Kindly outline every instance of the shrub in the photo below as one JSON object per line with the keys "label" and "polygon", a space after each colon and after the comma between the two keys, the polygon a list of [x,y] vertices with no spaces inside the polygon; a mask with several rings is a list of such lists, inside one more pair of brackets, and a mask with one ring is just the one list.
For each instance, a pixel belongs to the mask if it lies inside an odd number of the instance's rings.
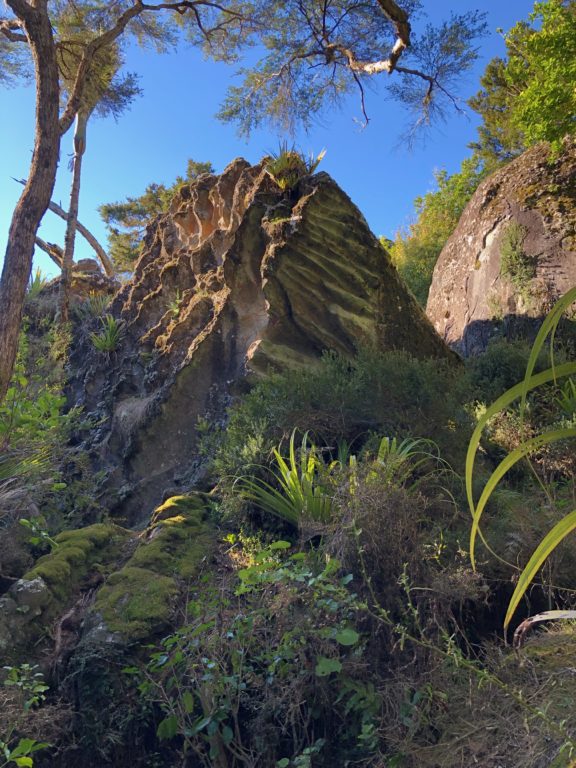
{"label": "shrub", "polygon": [[313,174],[325,155],[325,150],[322,150],[316,158],[312,154],[308,158],[294,146],[289,147],[287,142],[282,142],[278,152],[266,159],[264,167],[282,191],[288,191],[294,189],[303,177]]}
{"label": "shrub", "polygon": [[124,334],[124,329],[123,322],[118,320],[111,315],[107,314],[101,319],[102,329],[99,333],[91,333],[90,338],[95,349],[100,352],[105,353],[109,353],[115,351],[118,347]]}
{"label": "shrub", "polygon": [[202,766],[276,765],[281,766],[312,765],[304,759],[315,754],[314,766],[364,762],[377,748],[377,724],[381,701],[372,681],[368,679],[364,658],[365,642],[356,626],[365,609],[352,588],[352,575],[343,573],[334,559],[323,562],[312,553],[292,552],[290,543],[278,540],[254,554],[232,583],[205,584],[188,604],[186,624],[164,640],[143,671],[134,666],[128,670],[140,680],[140,692],[160,704],[164,716],[156,731],[160,741],[171,741]]}
{"label": "shrub", "polygon": [[363,349],[353,361],[332,353],[326,353],[314,369],[271,375],[259,383],[231,410],[227,430],[216,436],[216,446],[208,440],[204,444],[207,451],[215,451],[213,470],[220,479],[243,474],[247,464],[266,465],[275,445],[295,428],[302,434],[309,430],[318,446],[327,446],[335,451],[339,442],[346,441],[357,452],[373,431],[391,437],[409,435],[434,439],[444,456],[452,462],[463,462],[469,420],[462,407],[466,384],[461,369],[449,361],[416,359],[404,352],[381,352]]}
{"label": "shrub", "polygon": [[536,265],[535,260],[527,255],[524,250],[523,245],[526,234],[526,229],[516,222],[512,221],[502,235],[500,246],[500,275],[508,279],[526,303],[530,301],[530,283],[536,274]]}

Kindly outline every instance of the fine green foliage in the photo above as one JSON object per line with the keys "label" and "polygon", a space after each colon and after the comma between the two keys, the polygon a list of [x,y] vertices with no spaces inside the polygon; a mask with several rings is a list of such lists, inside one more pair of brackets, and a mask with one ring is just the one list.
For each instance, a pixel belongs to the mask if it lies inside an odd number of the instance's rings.
{"label": "fine green foliage", "polygon": [[246,465],[265,465],[279,441],[296,427],[303,433],[310,429],[317,445],[337,446],[342,441],[354,444],[355,450],[373,433],[391,436],[413,435],[433,439],[438,445],[443,456],[452,464],[462,464],[467,440],[468,418],[460,403],[467,385],[463,372],[449,361],[416,359],[404,352],[382,353],[372,349],[362,349],[353,361],[332,353],[325,354],[315,369],[271,375],[258,384],[231,411],[226,433],[206,436],[203,449],[215,454],[212,471],[221,479],[244,474]]}
{"label": "fine green foliage", "polygon": [[443,170],[435,171],[435,183],[437,188],[414,200],[415,219],[406,231],[397,231],[393,245],[389,249],[392,260],[401,275],[421,305],[425,307],[434,268],[439,255],[447,240],[454,230],[467,203],[486,174],[485,169],[476,156],[463,161],[460,171],[450,176]]}
{"label": "fine green foliage", "polygon": [[154,183],[148,185],[143,193],[136,197],[129,197],[124,201],[100,205],[99,212],[108,230],[110,256],[119,272],[132,270],[140,252],[146,226],[157,216],[166,213],[175,194],[182,185],[192,182],[205,173],[215,173],[212,164],[208,162],[198,162],[189,158],[185,177],[178,176],[174,183],[170,186]]}
{"label": "fine green foliage", "polygon": [[380,700],[375,687],[363,672],[364,638],[356,628],[359,616],[366,616],[365,608],[354,591],[352,575],[342,571],[335,558],[324,561],[310,552],[293,552],[290,542],[277,541],[255,550],[230,586],[204,581],[188,603],[186,621],[180,629],[165,638],[144,669],[133,667],[124,670],[135,677],[142,696],[160,704],[163,716],[157,728],[157,738],[195,757],[198,765],[239,767],[259,761],[264,765],[311,765],[298,757],[320,753],[318,765],[329,765],[331,759],[361,761],[374,752]]}
{"label": "fine green foliage", "polygon": [[168,311],[172,314],[174,318],[178,317],[183,299],[179,288],[177,288],[174,298],[169,300],[166,305]]}
{"label": "fine green foliage", "polygon": [[123,321],[117,319],[111,315],[107,314],[101,319],[102,329],[99,333],[91,333],[90,338],[93,345],[96,350],[102,353],[111,353],[117,349],[124,335],[124,326]]}
{"label": "fine green foliage", "polygon": [[46,286],[50,280],[42,272],[41,268],[37,268],[31,276],[28,284],[27,295],[27,300],[32,300],[36,298]]}
{"label": "fine green foliage", "polygon": [[507,42],[513,54],[508,57],[507,78],[512,87],[520,87],[520,92],[513,104],[511,119],[522,133],[528,145],[545,139],[557,147],[564,135],[576,133],[576,123],[574,117],[576,113],[576,14],[573,0],[548,0],[535,3],[534,10],[530,17],[531,27],[521,23],[515,26],[507,35]]}
{"label": "fine green foliage", "polygon": [[69,420],[60,413],[66,399],[51,386],[37,387],[24,373],[23,365],[17,363],[13,378],[5,399],[0,408],[0,441],[4,448],[28,441],[29,446],[36,445],[40,447],[43,441],[51,439]]}
{"label": "fine green foliage", "polygon": [[[368,481],[372,477],[378,476],[379,482],[389,485],[411,489],[417,488],[423,480],[428,479],[433,475],[439,474],[449,469],[448,464],[440,457],[438,447],[432,440],[423,438],[406,438],[400,441],[396,438],[383,437],[380,442],[376,456],[368,473]],[[365,458],[370,459],[370,454]]]}
{"label": "fine green foliage", "polygon": [[500,275],[509,280],[526,303],[530,298],[530,281],[536,276],[536,265],[534,260],[525,253],[523,245],[527,229],[513,220],[503,233],[500,245]]}
{"label": "fine green foliage", "polygon": [[560,390],[559,396],[556,399],[556,403],[560,408],[565,416],[570,419],[576,417],[576,380],[572,378],[568,378],[564,383]]}
{"label": "fine green foliage", "polygon": [[46,524],[46,520],[42,517],[38,517],[30,520],[21,516],[18,523],[30,532],[28,539],[29,543],[36,547],[42,547],[43,545],[47,545],[52,549],[58,546],[58,544],[49,534]]}
{"label": "fine green foliage", "polygon": [[507,59],[496,58],[489,63],[481,81],[482,89],[468,104],[482,116],[483,122],[479,129],[479,141],[472,145],[484,162],[492,168],[515,157],[528,147],[541,140],[548,140],[557,150],[564,135],[576,132],[576,17],[573,0],[549,0],[536,3],[528,22],[522,20],[505,35]]}
{"label": "fine green foliage", "polygon": [[312,153],[308,158],[294,146],[290,147],[287,142],[282,142],[278,152],[271,155],[265,162],[265,169],[283,191],[291,190],[295,188],[301,179],[309,175],[313,174],[325,155],[326,150],[322,150],[316,158]]}
{"label": "fine green foliage", "polygon": [[89,296],[83,301],[75,306],[74,311],[77,317],[81,320],[95,318],[101,318],[104,314],[109,305],[111,300],[111,295],[93,292],[90,292]]}
{"label": "fine green foliage", "polygon": [[[386,66],[398,28],[389,14],[376,3],[358,3],[347,0],[337,0],[328,4],[312,0],[290,0],[286,2],[266,2],[260,8],[266,23],[265,54],[255,66],[241,70],[244,80],[240,86],[231,87],[219,115],[222,120],[239,122],[241,132],[246,135],[263,123],[270,123],[290,132],[300,123],[307,128],[324,109],[339,105],[345,95],[353,91],[359,94],[365,120],[366,116],[364,93],[368,81],[384,71],[394,76],[382,86],[416,117],[416,126],[421,127],[454,107],[453,94],[459,77],[473,66],[478,54],[477,41],[486,31],[484,15],[478,12],[456,13],[437,27],[420,25],[413,27],[408,48],[402,52],[402,66],[395,71]],[[409,20],[417,4],[398,9],[401,19]],[[418,73],[425,73],[425,78],[418,77]]]}
{"label": "fine green foliage", "polygon": [[[45,701],[49,687],[44,681],[44,677],[38,666],[24,663],[19,666],[4,666],[5,675],[3,681],[4,686],[14,688],[18,691],[22,708],[26,712],[38,707]],[[5,768],[11,765],[15,765],[19,768],[33,768],[34,763],[33,754],[50,746],[46,743],[39,742],[31,738],[21,737],[15,745],[13,736],[17,731],[17,727],[13,724],[8,729],[8,733],[0,737],[0,768]]]}
{"label": "fine green foliage", "polygon": [[331,495],[327,491],[326,478],[335,465],[335,461],[326,467],[315,445],[308,445],[308,433],[304,434],[301,446],[297,452],[295,445],[296,429],[290,437],[288,461],[283,458],[278,447],[272,450],[277,470],[272,472],[278,488],[261,479],[239,478],[237,482],[239,490],[243,497],[253,502],[256,506],[264,511],[275,515],[296,527],[304,520],[325,523],[330,521],[332,505]]}
{"label": "fine green foliage", "polygon": [[57,475],[56,463],[70,432],[78,417],[78,409],[72,409],[66,414],[62,413],[65,402],[55,372],[56,365],[51,357],[54,349],[47,348],[46,340],[40,345],[24,331],[20,338],[19,351],[12,379],[4,401],[0,406],[0,451],[3,455],[0,465],[0,478],[6,491],[15,492],[17,486],[23,487],[30,483],[46,483],[50,477],[53,481]]}
{"label": "fine green foliage", "polygon": [[31,665],[28,663],[24,663],[17,667],[9,666],[2,667],[7,673],[3,682],[3,686],[14,687],[22,692],[24,701],[23,706],[25,711],[38,706],[46,699],[46,692],[50,688],[44,681],[44,677],[43,673],[39,671],[38,665]]}
{"label": "fine green foliage", "polygon": [[38,742],[33,739],[25,738],[20,738],[15,747],[10,747],[10,736],[4,740],[0,738],[0,758],[3,762],[0,763],[0,768],[4,768],[12,764],[20,768],[33,768],[34,761],[31,755],[38,751],[47,748],[50,744]]}
{"label": "fine green foliage", "polygon": [[[549,368],[538,374],[532,374],[538,358],[547,337],[554,334],[563,312],[576,300],[576,288],[573,288],[557,303],[544,322],[535,342],[527,366],[524,380],[508,390],[489,407],[479,420],[470,442],[467,456],[465,476],[467,497],[473,520],[470,535],[470,554],[473,567],[475,567],[475,547],[477,535],[482,536],[480,529],[480,519],[490,497],[503,477],[516,463],[544,446],[563,440],[576,438],[576,428],[572,423],[557,425],[523,441],[500,462],[487,481],[478,501],[474,502],[473,487],[474,464],[482,433],[489,419],[519,398],[521,416],[527,408],[527,394],[547,383],[576,374],[576,362],[570,362]],[[564,516],[542,540],[521,575],[507,610],[504,626],[508,626],[528,586],[547,557],[576,526],[576,510]]]}

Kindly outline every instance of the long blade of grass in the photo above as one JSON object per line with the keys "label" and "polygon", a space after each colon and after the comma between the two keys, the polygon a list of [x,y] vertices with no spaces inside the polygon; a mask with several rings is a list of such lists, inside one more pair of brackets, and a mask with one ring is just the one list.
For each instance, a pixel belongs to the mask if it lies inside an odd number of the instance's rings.
{"label": "long blade of grass", "polygon": [[[551,333],[553,337],[560,320],[565,311],[572,303],[576,302],[576,286],[559,299],[544,320],[535,340],[531,350],[526,369],[525,377],[523,383],[521,406],[521,413],[525,408],[526,399],[529,389],[527,385],[531,377],[539,355],[548,335]],[[555,367],[553,364],[552,371]]]}
{"label": "long blade of grass", "polygon": [[521,574],[509,604],[504,623],[504,628],[507,628],[518,606],[530,583],[546,559],[564,538],[576,528],[576,510],[573,510],[554,526],[538,546]]}
{"label": "long blade of grass", "polygon": [[[505,392],[489,407],[479,420],[470,440],[466,458],[465,478],[467,499],[472,516],[474,516],[473,483],[473,473],[475,457],[480,443],[482,433],[489,419],[509,405],[515,400],[522,395],[526,382],[521,382]],[[556,379],[576,373],[576,362],[568,362],[554,369],[549,369],[531,377],[528,383],[528,391]]]}
{"label": "long blade of grass", "polygon": [[472,567],[475,568],[475,542],[479,527],[480,518],[489,499],[497,485],[510,468],[524,457],[546,445],[564,439],[576,438],[576,428],[559,428],[541,434],[522,443],[518,448],[511,452],[501,461],[488,480],[484,488],[473,513],[473,522],[470,535],[470,554]]}

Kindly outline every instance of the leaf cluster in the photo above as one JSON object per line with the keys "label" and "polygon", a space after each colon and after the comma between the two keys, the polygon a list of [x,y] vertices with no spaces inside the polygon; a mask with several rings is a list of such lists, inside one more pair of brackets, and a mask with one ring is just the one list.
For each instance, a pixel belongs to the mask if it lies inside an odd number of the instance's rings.
{"label": "leaf cluster", "polygon": [[[355,626],[364,607],[352,587],[352,575],[343,573],[334,558],[322,564],[314,555],[292,550],[290,542],[278,540],[254,552],[246,566],[238,571],[233,593],[204,586],[201,596],[188,604],[188,621],[180,630],[164,639],[159,649],[153,653],[143,673],[137,667],[127,670],[140,679],[140,692],[158,702],[164,714],[156,732],[161,742],[181,738],[186,754],[194,754],[200,765],[226,764],[232,766],[249,765],[256,755],[268,765],[306,765],[297,760],[298,754],[320,752],[323,765],[330,755],[368,756],[360,737],[364,729],[377,715],[380,703],[374,687],[362,674],[363,639]],[[344,725],[337,730],[331,727],[337,720]]]}
{"label": "leaf cluster", "polygon": [[573,0],[548,0],[536,3],[528,21],[520,21],[505,36],[507,59],[495,58],[489,63],[481,81],[482,88],[468,103],[482,118],[478,141],[472,146],[487,165],[492,168],[513,158],[538,141],[545,140],[551,142],[554,150],[558,149],[563,136],[576,132],[576,7]]}
{"label": "leaf cluster", "polygon": [[125,328],[122,321],[109,314],[105,314],[101,319],[101,331],[97,333],[95,332],[90,334],[91,341],[94,347],[98,352],[105,353],[111,353],[117,349],[124,335]]}

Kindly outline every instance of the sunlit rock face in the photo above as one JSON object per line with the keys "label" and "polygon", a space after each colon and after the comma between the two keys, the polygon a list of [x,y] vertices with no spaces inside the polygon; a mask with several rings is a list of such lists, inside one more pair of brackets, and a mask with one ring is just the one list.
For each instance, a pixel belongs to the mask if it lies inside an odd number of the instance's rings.
{"label": "sunlit rock face", "polygon": [[420,356],[443,356],[450,353],[399,278],[388,257],[357,208],[329,176],[323,173],[303,178],[294,190],[283,191],[261,165],[252,166],[238,158],[220,176],[207,174],[179,190],[168,213],[149,226],[143,252],[131,280],[115,296],[109,312],[123,322],[123,337],[117,348],[105,355],[92,349],[86,327],[72,354],[72,397],[100,424],[88,448],[95,469],[103,471],[104,503],[133,525],[145,519],[149,506],[194,484],[201,475],[197,427],[199,419],[223,423],[235,384],[249,375],[264,375],[266,371],[314,365],[326,349],[352,357],[359,345],[371,344],[383,349],[404,349]]}
{"label": "sunlit rock face", "polygon": [[[498,333],[514,335],[528,331],[550,308],[556,299],[576,284],[576,139],[566,140],[558,157],[551,158],[548,145],[537,145],[492,175],[481,184],[464,211],[457,227],[445,246],[436,264],[427,306],[427,314],[438,332],[448,344],[465,356],[482,353],[491,337]],[[510,242],[514,240],[515,232],[520,243],[510,258]]]}

